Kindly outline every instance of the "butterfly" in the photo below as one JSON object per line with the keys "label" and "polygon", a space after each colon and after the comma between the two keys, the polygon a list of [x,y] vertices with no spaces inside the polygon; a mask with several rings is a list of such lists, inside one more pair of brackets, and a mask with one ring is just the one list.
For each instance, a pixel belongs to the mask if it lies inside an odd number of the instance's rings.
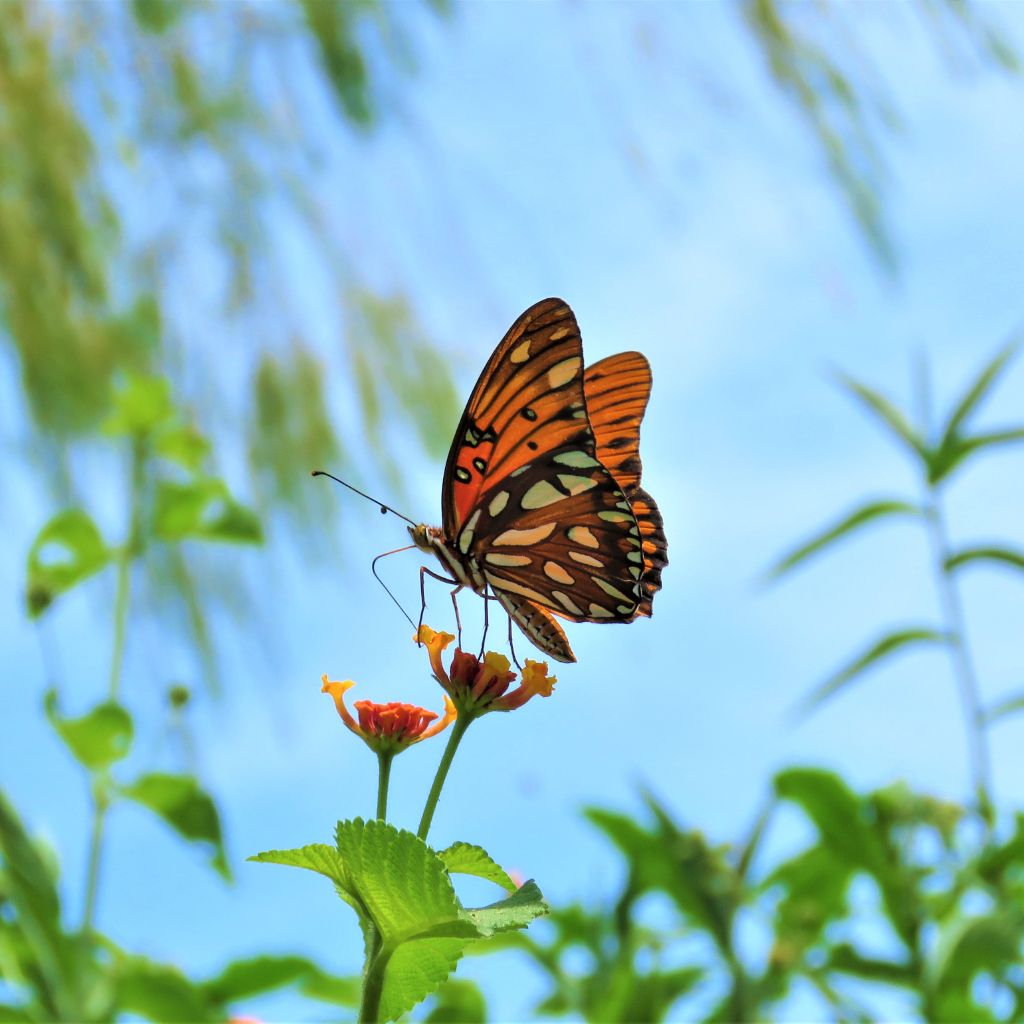
{"label": "butterfly", "polygon": [[576,622],[626,622],[650,614],[667,560],[667,543],[659,509],[640,483],[639,430],[653,379],[647,359],[638,352],[619,353],[584,369],[581,335],[573,311],[562,299],[548,297],[522,312],[490,357],[471,394],[450,448],[443,479],[441,527],[418,524],[408,528],[416,547],[435,554],[457,588],[467,587],[486,599],[495,598],[533,644],[555,661],[576,661],[558,617]]}

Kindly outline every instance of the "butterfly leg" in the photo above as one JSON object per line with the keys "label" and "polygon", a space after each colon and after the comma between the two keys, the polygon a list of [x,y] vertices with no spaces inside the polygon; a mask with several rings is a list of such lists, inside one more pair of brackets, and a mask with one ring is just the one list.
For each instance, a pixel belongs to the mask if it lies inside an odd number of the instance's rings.
{"label": "butterfly leg", "polygon": [[[425,587],[425,575],[441,582],[456,587],[452,592],[452,596],[459,636],[459,643],[461,647],[461,626],[457,604],[455,600],[455,596],[463,585],[456,580],[438,574],[432,571],[425,566],[421,566],[419,571],[421,600],[421,605],[417,629],[417,638],[422,627],[426,608]],[[419,642],[417,646],[422,646]]]}
{"label": "butterfly leg", "polygon": [[520,663],[514,649],[512,622],[512,617],[508,615],[508,639],[510,652],[514,663],[521,672],[523,667]]}

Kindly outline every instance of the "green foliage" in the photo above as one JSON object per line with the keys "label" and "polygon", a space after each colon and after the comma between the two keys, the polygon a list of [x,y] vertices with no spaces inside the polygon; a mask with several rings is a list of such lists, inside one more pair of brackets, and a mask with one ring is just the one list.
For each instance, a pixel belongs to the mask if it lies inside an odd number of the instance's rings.
{"label": "green foliage", "polygon": [[51,689],[45,696],[45,708],[48,720],[73,755],[83,766],[92,771],[106,769],[129,753],[133,737],[134,728],[131,716],[122,706],[112,701],[102,703],[83,716],[76,719],[61,718],[57,710],[57,693]]}
{"label": "green foliage", "polygon": [[120,795],[152,811],[184,839],[209,847],[211,866],[225,878],[230,878],[230,873],[224,849],[219,815],[212,799],[194,777],[154,772],[143,775],[130,785],[119,787]]}
{"label": "green foliage", "polygon": [[330,878],[339,896],[356,911],[366,941],[368,961],[364,987],[364,1010],[372,997],[382,1020],[395,1020],[426,997],[446,981],[470,943],[526,926],[535,918],[548,912],[537,885],[530,881],[499,902],[477,909],[465,909],[455,895],[445,858],[486,878],[501,871],[480,848],[460,843],[439,855],[413,834],[378,820],[355,819],[338,823],[335,848],[317,844],[297,849],[262,853],[249,859],[309,869]]}
{"label": "green foliage", "polygon": [[112,552],[103,539],[97,526],[85,511],[78,509],[69,509],[55,515],[39,532],[29,551],[27,568],[26,599],[28,613],[33,618],[42,614],[57,597],[103,568],[111,561]]}
{"label": "green foliage", "polygon": [[509,892],[516,892],[517,886],[503,869],[479,846],[458,842],[437,854],[450,874],[463,874],[475,876],[495,883]]}

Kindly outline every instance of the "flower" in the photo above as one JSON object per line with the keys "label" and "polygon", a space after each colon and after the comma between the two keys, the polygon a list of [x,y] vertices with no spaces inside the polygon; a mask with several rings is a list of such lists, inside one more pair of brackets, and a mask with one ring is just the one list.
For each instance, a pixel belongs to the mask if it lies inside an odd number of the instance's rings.
{"label": "flower", "polygon": [[428,626],[421,626],[413,640],[427,646],[430,664],[435,677],[460,710],[475,715],[491,711],[510,711],[522,706],[535,695],[549,697],[558,678],[548,675],[547,662],[526,661],[520,686],[510,691],[509,687],[517,677],[517,673],[511,670],[509,660],[503,655],[490,651],[481,659],[456,647],[447,673],[441,661],[441,654],[455,638],[451,634],[435,632]]}
{"label": "flower", "polygon": [[441,733],[458,715],[450,697],[445,696],[445,715],[438,721],[438,714],[417,706],[395,702],[380,704],[365,700],[355,701],[354,706],[358,716],[358,723],[352,716],[344,703],[344,694],[355,685],[352,681],[330,681],[325,674],[322,678],[322,692],[331,694],[339,714],[346,726],[377,753],[396,754],[415,743]]}

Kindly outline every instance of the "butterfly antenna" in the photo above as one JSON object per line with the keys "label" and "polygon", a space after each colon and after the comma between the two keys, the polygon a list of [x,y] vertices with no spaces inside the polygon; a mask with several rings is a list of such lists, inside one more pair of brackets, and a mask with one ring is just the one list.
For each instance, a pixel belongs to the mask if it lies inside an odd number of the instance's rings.
{"label": "butterfly antenna", "polygon": [[397,516],[413,526],[417,525],[413,520],[384,503],[377,500],[350,484],[328,472],[319,470],[314,470],[311,475],[315,477],[320,476],[324,476],[329,478],[370,501],[379,506],[381,513],[385,515],[388,511]]}
{"label": "butterfly antenna", "polygon": [[377,563],[380,559],[389,555],[412,549],[417,546],[413,544],[389,551],[380,554],[374,558],[371,564],[372,572],[374,576],[414,629],[418,628],[410,616],[378,574],[376,567]]}

